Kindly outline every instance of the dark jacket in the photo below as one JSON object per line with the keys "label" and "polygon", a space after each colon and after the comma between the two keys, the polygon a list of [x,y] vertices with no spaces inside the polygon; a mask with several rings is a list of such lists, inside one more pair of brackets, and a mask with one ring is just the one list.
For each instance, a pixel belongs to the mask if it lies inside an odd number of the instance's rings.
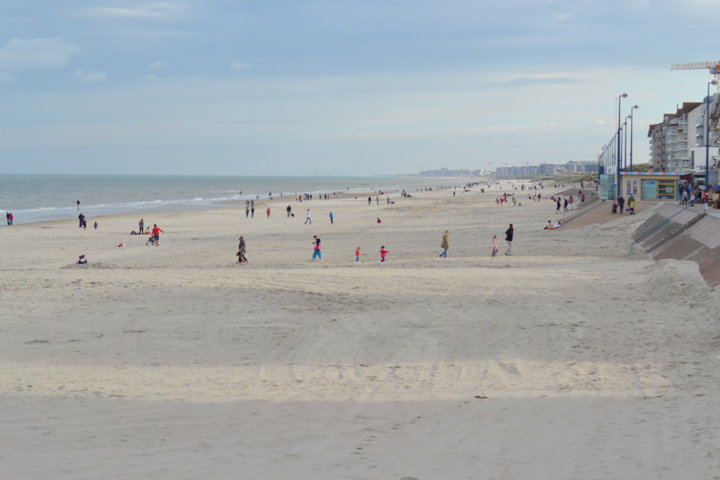
{"label": "dark jacket", "polygon": [[513,241],[513,238],[514,230],[512,226],[505,231],[506,236],[505,240],[508,241]]}

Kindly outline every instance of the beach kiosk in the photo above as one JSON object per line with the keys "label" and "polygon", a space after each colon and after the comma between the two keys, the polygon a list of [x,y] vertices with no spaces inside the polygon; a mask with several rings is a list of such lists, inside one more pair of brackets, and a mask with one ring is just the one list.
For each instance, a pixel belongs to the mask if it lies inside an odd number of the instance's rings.
{"label": "beach kiosk", "polygon": [[678,200],[679,183],[682,181],[689,181],[691,178],[691,174],[684,172],[622,172],[622,179],[623,186],[622,190],[626,196],[631,194],[636,198],[643,200]]}

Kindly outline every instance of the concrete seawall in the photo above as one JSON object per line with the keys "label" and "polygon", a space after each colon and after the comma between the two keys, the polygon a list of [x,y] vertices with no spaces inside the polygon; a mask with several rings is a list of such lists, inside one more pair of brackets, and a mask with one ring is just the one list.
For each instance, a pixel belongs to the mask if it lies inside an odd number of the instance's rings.
{"label": "concrete seawall", "polygon": [[705,214],[701,205],[690,208],[683,208],[676,205],[667,204],[662,206],[633,233],[635,243],[650,253],[651,257],[657,260],[664,259],[673,259],[697,262],[701,274],[709,286],[713,287],[720,284],[720,216],[710,213]]}

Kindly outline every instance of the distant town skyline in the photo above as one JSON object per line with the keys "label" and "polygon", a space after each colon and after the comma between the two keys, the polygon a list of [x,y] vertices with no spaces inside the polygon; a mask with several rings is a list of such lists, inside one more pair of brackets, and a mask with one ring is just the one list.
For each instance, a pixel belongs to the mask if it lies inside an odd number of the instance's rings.
{"label": "distant town skyline", "polygon": [[389,2],[346,3],[327,0],[250,2],[177,0],[146,2],[131,0],[86,1],[29,0],[5,5],[0,20],[0,98],[4,106],[0,126],[0,173],[177,174],[258,175],[388,175],[442,168],[494,170],[502,166],[594,160],[616,130],[618,94],[628,92],[622,116],[635,104],[635,162],[648,162],[648,127],[684,102],[701,102],[711,76],[705,71],[670,71],[670,64],[718,59],[714,43],[698,40],[698,32],[712,32],[720,12],[720,2],[701,0],[671,2],[664,0],[548,0]]}

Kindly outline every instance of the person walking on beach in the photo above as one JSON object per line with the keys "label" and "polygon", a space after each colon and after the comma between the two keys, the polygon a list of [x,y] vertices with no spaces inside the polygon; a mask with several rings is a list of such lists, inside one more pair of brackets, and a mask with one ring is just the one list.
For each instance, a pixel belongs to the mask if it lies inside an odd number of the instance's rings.
{"label": "person walking on beach", "polygon": [[304,223],[305,224],[312,224],[311,215],[311,210],[308,208],[305,213],[305,217],[306,219]]}
{"label": "person walking on beach", "polygon": [[442,236],[441,247],[443,249],[440,255],[439,256],[443,258],[447,258],[447,253],[449,246],[449,232],[447,229]]}
{"label": "person walking on beach", "polygon": [[379,252],[380,256],[380,260],[381,262],[385,262],[387,254],[390,252],[384,248],[386,247],[384,245],[380,248]]}
{"label": "person walking on beach", "polygon": [[311,260],[313,261],[317,258],[322,261],[321,240],[318,236],[313,236],[313,237],[313,252]]}
{"label": "person walking on beach", "polygon": [[331,210],[329,213],[329,219],[331,224],[334,224],[334,214]]}
{"label": "person walking on beach", "polygon": [[250,212],[251,214],[251,218],[254,218],[255,209],[254,204],[254,202],[251,206]]}
{"label": "person walking on beach", "polygon": [[239,242],[238,251],[236,255],[238,256],[238,262],[241,263],[248,263],[248,261],[245,254],[246,254],[246,243],[243,236],[239,236]]}
{"label": "person walking on beach", "polygon": [[372,205],[371,204],[372,199],[370,195],[368,198],[368,205]]}
{"label": "person walking on beach", "polygon": [[13,224],[14,217],[12,213],[8,211],[6,214],[6,218],[7,224],[8,226],[12,226]]}
{"label": "person walking on beach", "polygon": [[159,237],[161,232],[164,233],[164,231],[159,227],[158,227],[155,223],[151,232],[152,237],[154,245],[157,246],[159,245]]}
{"label": "person walking on beach", "polygon": [[360,260],[361,252],[361,248],[358,246],[355,251],[356,262],[358,262]]}
{"label": "person walking on beach", "polygon": [[292,209],[291,205],[288,205],[286,209],[288,219],[289,218],[290,218],[292,213]]}
{"label": "person walking on beach", "polygon": [[139,228],[139,232],[140,234],[144,233],[144,220],[145,219],[141,218],[138,224]]}
{"label": "person walking on beach", "polygon": [[246,206],[245,212],[246,214],[246,218],[250,217],[249,216],[250,210],[249,204],[247,205]]}
{"label": "person walking on beach", "polygon": [[270,218],[271,213],[271,209],[269,206],[266,210],[266,214],[268,219]]}
{"label": "person walking on beach", "polygon": [[491,257],[496,257],[497,254],[499,250],[497,235],[494,234],[492,238],[491,246],[492,248]]}
{"label": "person walking on beach", "polygon": [[506,230],[505,235],[506,235],[505,239],[507,243],[507,250],[505,254],[506,255],[511,256],[512,254],[511,249],[512,247],[512,243],[514,235],[514,231],[513,224],[509,224],[509,228]]}

